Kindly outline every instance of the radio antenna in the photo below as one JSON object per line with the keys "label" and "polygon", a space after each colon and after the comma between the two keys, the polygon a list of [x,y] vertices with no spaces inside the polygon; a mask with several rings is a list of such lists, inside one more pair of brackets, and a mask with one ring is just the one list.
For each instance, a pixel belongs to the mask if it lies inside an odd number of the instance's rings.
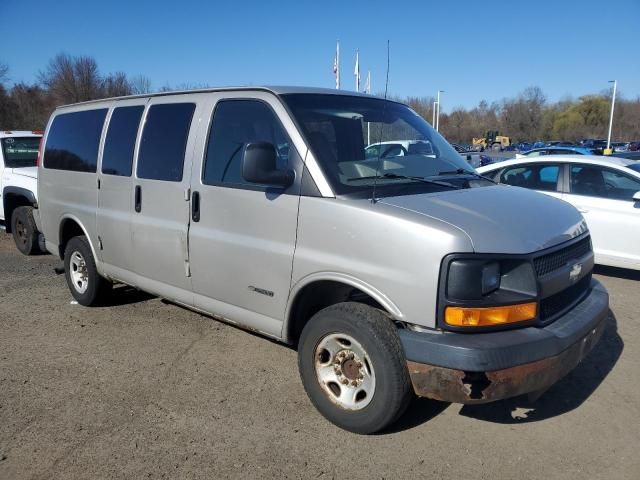
{"label": "radio antenna", "polygon": [[388,86],[389,80],[390,53],[390,43],[387,39],[387,63],[386,74],[385,87],[384,100],[382,114],[382,119],[379,132],[378,151],[375,174],[374,178],[374,182],[372,190],[372,203],[376,203],[377,201],[375,193],[376,193],[376,189],[378,176],[381,164],[381,160],[382,146],[381,144],[383,136],[382,136],[387,103]]}

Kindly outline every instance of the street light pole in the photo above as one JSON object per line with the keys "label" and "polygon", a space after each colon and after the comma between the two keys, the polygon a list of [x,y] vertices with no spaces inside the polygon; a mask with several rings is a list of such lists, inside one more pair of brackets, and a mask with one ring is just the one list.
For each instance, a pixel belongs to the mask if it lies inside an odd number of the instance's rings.
{"label": "street light pole", "polygon": [[611,137],[612,131],[612,126],[614,110],[617,85],[617,80],[612,80],[614,81],[610,81],[607,83],[613,83],[613,89],[611,106],[610,113],[610,118],[608,134],[607,145],[607,150],[610,150]]}
{"label": "street light pole", "polygon": [[436,116],[435,127],[436,131],[439,131],[439,125],[440,107],[440,95],[441,93],[445,93],[446,92],[442,90],[438,90],[437,95],[437,111]]}
{"label": "street light pole", "polygon": [[433,102],[432,119],[432,127],[434,127],[435,129],[436,123],[436,110],[437,102],[435,101]]}

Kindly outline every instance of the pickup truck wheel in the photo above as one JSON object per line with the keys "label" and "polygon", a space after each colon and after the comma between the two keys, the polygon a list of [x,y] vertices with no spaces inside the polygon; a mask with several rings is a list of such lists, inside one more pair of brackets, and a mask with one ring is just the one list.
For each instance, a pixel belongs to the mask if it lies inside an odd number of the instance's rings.
{"label": "pickup truck wheel", "polygon": [[32,207],[26,206],[22,206],[14,209],[11,218],[11,223],[12,233],[16,246],[20,252],[27,256],[39,252],[38,241],[39,232],[38,232],[33,215],[33,211]]}
{"label": "pickup truck wheel", "polygon": [[326,308],[314,315],[304,327],[298,344],[298,364],[303,385],[311,401],[323,416],[336,425],[348,431],[363,434],[375,433],[390,425],[402,415],[414,396],[402,347],[394,325],[384,313],[367,305],[349,302],[337,304]]}
{"label": "pickup truck wheel", "polygon": [[99,304],[104,298],[112,286],[111,282],[99,275],[89,243],[85,236],[80,236],[70,239],[66,246],[64,257],[65,275],[68,286],[75,300],[80,304],[86,306],[93,306]]}

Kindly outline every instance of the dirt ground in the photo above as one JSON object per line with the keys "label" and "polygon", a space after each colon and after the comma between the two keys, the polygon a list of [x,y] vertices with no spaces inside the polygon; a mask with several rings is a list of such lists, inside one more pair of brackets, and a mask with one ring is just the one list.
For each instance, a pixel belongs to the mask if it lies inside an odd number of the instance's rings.
{"label": "dirt ground", "polygon": [[394,430],[368,437],[347,433],[329,424],[313,408],[300,385],[295,350],[127,288],[119,288],[111,306],[89,309],[73,304],[63,277],[53,273],[60,261],[52,256],[24,257],[18,253],[9,236],[0,232],[0,479],[201,478],[303,478],[396,479],[400,478],[551,479],[640,479],[640,289],[640,275],[619,270],[600,270],[598,276],[610,291],[612,313],[606,333],[591,355],[572,373],[530,406],[524,398],[472,407],[422,400],[416,401]]}

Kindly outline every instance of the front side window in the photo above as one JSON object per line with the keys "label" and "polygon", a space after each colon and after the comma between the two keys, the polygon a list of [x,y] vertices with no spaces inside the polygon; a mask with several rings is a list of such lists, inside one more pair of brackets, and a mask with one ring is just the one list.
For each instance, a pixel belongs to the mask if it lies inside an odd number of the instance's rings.
{"label": "front side window", "polygon": [[559,165],[539,164],[529,164],[527,165],[520,165],[506,168],[500,176],[500,182],[506,184],[531,189],[545,191],[557,191],[557,185],[560,169]]}
{"label": "front side window", "polygon": [[485,185],[491,183],[473,177],[472,169],[444,138],[439,135],[425,120],[404,104],[380,99],[345,95],[321,94],[287,94],[282,97],[292,113],[335,193],[365,196],[372,193],[372,187],[376,184],[376,196],[400,195]]}
{"label": "front side window", "polygon": [[619,200],[632,200],[634,194],[640,191],[640,181],[617,171],[589,165],[576,165],[571,167],[571,193],[581,195],[591,196]]}
{"label": "front side window", "polygon": [[194,103],[153,104],[149,109],[141,139],[138,158],[137,173],[138,178],[178,182],[182,180],[186,148],[190,127],[195,107]]}
{"label": "front side window", "polygon": [[247,143],[266,142],[273,144],[276,151],[276,165],[278,169],[285,169],[288,165],[290,142],[282,126],[269,106],[260,100],[225,100],[218,103],[213,114],[212,124],[209,135],[203,174],[203,183],[211,185],[227,184],[232,185],[251,185],[242,178],[241,165],[243,150]]}
{"label": "front side window", "polygon": [[0,140],[4,159],[5,167],[9,168],[36,167],[40,137],[8,137]]}
{"label": "front side window", "polygon": [[97,109],[61,114],[54,118],[48,134],[44,154],[43,164],[44,168],[96,173],[97,158],[100,140],[107,109]]}
{"label": "front side window", "polygon": [[141,117],[144,110],[144,106],[128,106],[114,109],[110,120],[104,147],[102,161],[102,173],[111,175],[122,176],[130,176],[132,172],[132,165],[136,138]]}

